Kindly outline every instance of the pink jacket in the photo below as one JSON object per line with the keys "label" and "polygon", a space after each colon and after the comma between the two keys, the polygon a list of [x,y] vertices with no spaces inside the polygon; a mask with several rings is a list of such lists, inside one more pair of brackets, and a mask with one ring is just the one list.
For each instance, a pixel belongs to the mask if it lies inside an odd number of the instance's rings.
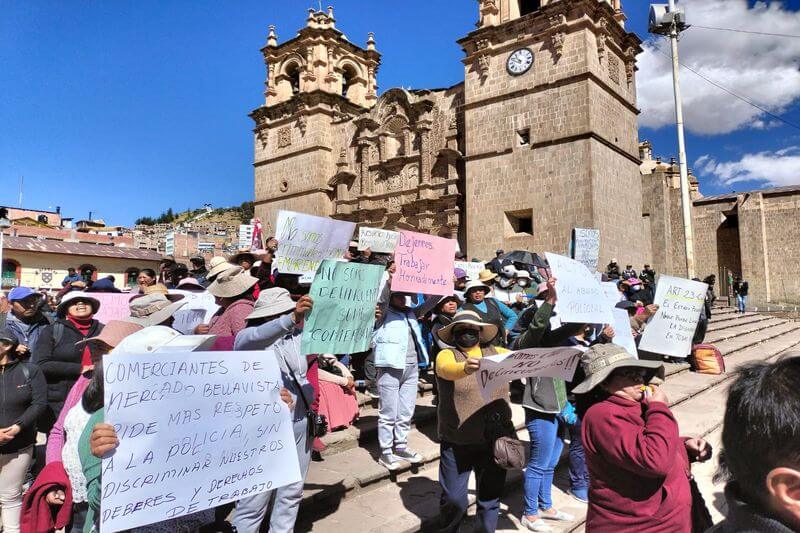
{"label": "pink jacket", "polygon": [[62,450],[65,443],[64,423],[67,415],[71,408],[81,401],[83,394],[91,381],[82,374],[81,374],[69,392],[57,419],[48,436],[46,450],[46,464],[62,461]]}
{"label": "pink jacket", "polygon": [[246,327],[246,317],[252,312],[254,305],[253,301],[245,299],[241,299],[234,302],[230,305],[220,314],[213,317],[210,322],[210,327],[209,334],[221,336],[234,336],[240,331]]}

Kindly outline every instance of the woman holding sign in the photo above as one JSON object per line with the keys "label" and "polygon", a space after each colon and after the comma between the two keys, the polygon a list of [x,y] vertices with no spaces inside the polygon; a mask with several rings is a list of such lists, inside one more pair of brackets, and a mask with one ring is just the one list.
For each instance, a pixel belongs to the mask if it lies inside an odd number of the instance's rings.
{"label": "woman holding sign", "polygon": [[473,471],[477,480],[477,531],[495,532],[499,513],[499,501],[505,482],[506,472],[494,463],[491,439],[486,435],[497,429],[487,426],[487,420],[495,420],[505,434],[513,432],[508,387],[500,387],[494,394],[491,402],[485,404],[481,395],[478,382],[472,375],[480,370],[481,357],[509,352],[505,349],[489,345],[497,335],[498,327],[483,321],[479,315],[468,310],[457,313],[450,325],[440,328],[438,335],[445,343],[455,347],[439,352],[436,369],[439,393],[438,414],[438,427],[441,454],[439,480],[442,490],[439,532],[457,532],[468,508],[468,481]]}

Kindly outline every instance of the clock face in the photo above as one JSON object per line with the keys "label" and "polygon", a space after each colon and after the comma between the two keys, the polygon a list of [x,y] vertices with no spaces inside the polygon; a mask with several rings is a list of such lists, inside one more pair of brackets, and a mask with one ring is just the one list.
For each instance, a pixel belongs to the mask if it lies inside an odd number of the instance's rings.
{"label": "clock face", "polygon": [[507,69],[510,74],[516,76],[523,74],[529,70],[533,63],[533,54],[528,48],[522,48],[515,51],[508,57],[507,64]]}

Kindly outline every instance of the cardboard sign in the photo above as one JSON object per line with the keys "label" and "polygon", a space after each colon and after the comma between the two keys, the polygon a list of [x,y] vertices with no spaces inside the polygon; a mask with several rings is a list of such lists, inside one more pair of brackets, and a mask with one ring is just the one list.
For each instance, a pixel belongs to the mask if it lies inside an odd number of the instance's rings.
{"label": "cardboard sign", "polygon": [[179,294],[185,297],[180,301],[185,301],[188,303],[174,314],[174,323],[172,327],[185,335],[192,334],[197,326],[201,324],[208,324],[213,316],[216,314],[220,307],[216,304],[214,296],[206,291],[204,292],[195,292],[179,290],[169,290],[170,294]]}
{"label": "cardboard sign", "polygon": [[390,253],[394,252],[399,236],[398,232],[383,229],[360,227],[359,231],[358,250],[362,251],[368,249],[377,253]]}
{"label": "cardboard sign", "polygon": [[279,211],[276,225],[279,244],[275,259],[275,267],[280,273],[293,274],[315,274],[322,260],[342,258],[348,247],[355,228],[354,223],[288,211]]}
{"label": "cardboard sign", "polygon": [[109,293],[93,292],[88,294],[100,302],[100,308],[93,318],[104,324],[112,320],[119,320],[130,316],[129,303],[130,299],[137,294],[133,293]]}
{"label": "cardboard sign", "polygon": [[657,285],[654,303],[659,305],[659,309],[647,325],[639,345],[640,349],[664,355],[679,357],[687,357],[691,351],[693,337],[705,300],[707,284],[686,279],[661,275]]}
{"label": "cardboard sign", "polygon": [[600,241],[600,231],[596,229],[575,228],[573,231],[573,258],[584,265],[592,272],[596,272],[599,257]]}
{"label": "cardboard sign", "polygon": [[453,259],[456,241],[435,236],[407,231],[401,231],[395,251],[395,259],[396,271],[392,278],[391,290],[397,292],[421,293],[429,295],[440,295],[445,296],[453,294],[454,289],[453,278]]}
{"label": "cardboard sign", "polygon": [[600,284],[589,269],[581,263],[566,257],[550,253],[545,253],[553,274],[556,279],[556,288],[558,299],[559,316],[562,322],[568,323],[613,324],[612,307],[607,300]]}
{"label": "cardboard sign", "polygon": [[638,352],[633,335],[629,315],[627,310],[614,308],[613,311],[614,321],[613,326],[615,334],[612,340],[613,343],[623,347],[629,354],[638,359]]}
{"label": "cardboard sign", "polygon": [[465,271],[467,275],[469,281],[476,281],[479,279],[479,275],[482,270],[486,269],[485,262],[477,262],[455,261],[454,264],[454,269],[461,269]]}
{"label": "cardboard sign", "polygon": [[571,347],[556,347],[554,348],[541,348],[525,349],[504,354],[482,357],[480,369],[476,374],[482,397],[488,404],[494,391],[511,381],[531,377],[546,377],[562,379],[568,381],[572,379],[580,361],[581,350]]}
{"label": "cardboard sign", "polygon": [[368,351],[375,323],[375,308],[378,300],[381,281],[385,269],[381,266],[340,262],[332,260],[324,260],[320,266],[309,293],[314,303],[312,310],[305,319],[301,344],[303,355],[324,353],[337,354],[348,354]]}
{"label": "cardboard sign", "polygon": [[279,395],[283,383],[276,354],[269,351],[252,352],[206,352],[119,354],[104,357],[105,403],[105,421],[115,427],[120,444],[110,457],[103,459],[100,528],[104,533],[125,530],[197,512],[293,483],[301,480],[291,414]]}

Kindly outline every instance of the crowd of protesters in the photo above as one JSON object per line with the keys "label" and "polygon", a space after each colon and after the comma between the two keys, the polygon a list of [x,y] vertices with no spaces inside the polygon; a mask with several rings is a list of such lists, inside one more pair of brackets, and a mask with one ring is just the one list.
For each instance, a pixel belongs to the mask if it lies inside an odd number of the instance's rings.
{"label": "crowd of protesters", "polygon": [[[521,525],[531,531],[550,531],[553,522],[572,522],[575,517],[555,507],[552,496],[554,471],[568,440],[570,496],[587,507],[588,531],[699,531],[690,463],[709,460],[712,448],[702,439],[682,437],[663,388],[664,366],[660,356],[635,358],[613,342],[616,332],[609,324],[562,324],[557,319],[558,292],[547,263],[534,254],[529,262],[509,260],[501,249],[473,280],[462,269],[453,269],[453,294],[444,297],[390,292],[395,269],[391,255],[350,249],[342,260],[386,266],[370,351],[361,354],[302,356],[303,321],[315,304],[297,275],[282,274],[272,267],[279,242],[271,237],[262,253],[243,252],[231,257],[191,258],[189,266],[165,258],[159,271],[141,270],[129,303],[129,316],[103,324],[94,319],[102,303],[92,292],[115,291],[112,280],[89,281],[71,269],[54,299],[22,286],[7,294],[5,323],[0,332],[0,503],[3,531],[98,531],[102,489],[100,460],[119,444],[113,427],[104,423],[102,356],[155,351],[181,334],[172,327],[176,312],[187,303],[175,290],[212,293],[220,310],[193,333],[216,336],[212,346],[196,344],[196,350],[273,350],[284,379],[281,397],[291,411],[300,470],[304,479],[314,455],[326,446],[309,428],[309,410],[322,415],[332,432],[359,423],[358,388],[378,400],[378,462],[390,471],[424,460],[408,443],[421,380],[434,385],[438,419],[440,504],[437,531],[458,531],[468,511],[470,475],[476,475],[477,513],[475,531],[495,531],[507,472],[494,458],[497,438],[516,434],[511,417],[511,392],[517,388],[530,441],[524,477],[525,502]],[[800,358],[746,367],[732,387],[725,419],[723,468],[729,482],[727,493],[731,515],[716,531],[791,531],[800,529],[800,395]],[[135,531],[204,531],[233,530],[244,533],[293,531],[303,493],[303,481],[237,501],[236,505],[210,510],[139,528]],[[581,364],[571,381],[534,377],[498,390],[485,402],[472,375],[480,369],[482,358],[518,349],[563,346],[581,350]],[[658,307],[654,303],[656,272],[647,264],[640,272],[611,260],[603,277],[618,284],[619,307],[629,312],[631,333],[637,341]],[[701,342],[714,298],[713,275],[695,343]],[[739,279],[735,288],[742,309],[748,286]]]}

